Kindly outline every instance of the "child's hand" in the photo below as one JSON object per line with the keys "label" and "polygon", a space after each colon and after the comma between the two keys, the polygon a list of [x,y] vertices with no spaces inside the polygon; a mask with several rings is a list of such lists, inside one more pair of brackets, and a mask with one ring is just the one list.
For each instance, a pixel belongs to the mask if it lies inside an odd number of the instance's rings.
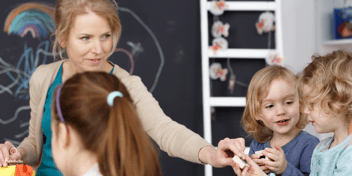
{"label": "child's hand", "polygon": [[287,161],[285,157],[284,151],[282,150],[280,146],[276,145],[275,144],[275,149],[270,148],[266,148],[262,153],[264,153],[262,154],[269,158],[269,160],[261,159],[255,159],[256,162],[260,164],[265,164],[265,166],[276,174],[281,175],[283,174],[285,170],[287,165]]}
{"label": "child's hand", "polygon": [[260,159],[260,156],[262,155],[257,154],[253,154],[249,157],[265,172],[265,173],[269,173],[271,170],[266,166],[260,162],[258,162],[263,160],[264,159]]}
{"label": "child's hand", "polygon": [[245,155],[245,159],[248,165],[250,165],[250,167],[245,167],[242,171],[240,168],[238,164],[234,163],[232,166],[237,176],[267,176],[259,166],[247,155]]}

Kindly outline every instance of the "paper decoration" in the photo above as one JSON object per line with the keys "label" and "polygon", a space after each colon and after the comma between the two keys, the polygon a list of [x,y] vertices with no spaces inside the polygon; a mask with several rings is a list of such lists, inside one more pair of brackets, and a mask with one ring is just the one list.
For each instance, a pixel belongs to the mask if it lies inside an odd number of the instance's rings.
{"label": "paper decoration", "polygon": [[285,57],[281,57],[277,55],[279,54],[276,53],[272,53],[274,54],[270,54],[269,57],[265,58],[267,64],[270,65],[279,65],[283,66],[284,64]]}
{"label": "paper decoration", "polygon": [[211,4],[209,11],[214,15],[219,16],[217,15],[221,15],[225,12],[223,11],[228,8],[228,6],[225,2],[225,0],[222,0],[218,1],[212,1]]}
{"label": "paper decoration", "polygon": [[221,50],[227,50],[228,48],[228,44],[227,40],[221,37],[220,37],[213,39],[213,45],[210,47],[208,48],[214,51],[214,54],[216,54],[216,51]]}
{"label": "paper decoration", "polygon": [[263,12],[259,17],[258,21],[255,25],[257,30],[257,32],[260,36],[263,32],[268,32],[276,30],[275,29],[275,24],[274,26],[275,18],[275,17],[273,13],[269,12]]}
{"label": "paper decoration", "polygon": [[220,78],[221,81],[226,81],[226,76],[228,72],[228,69],[222,69],[222,67],[220,63],[215,62],[211,64],[210,69],[210,77],[215,80],[219,78]]}
{"label": "paper decoration", "polygon": [[235,86],[236,80],[236,76],[232,74],[231,75],[231,76],[229,80],[229,84],[228,89],[229,89],[231,94],[232,94]]}
{"label": "paper decoration", "polygon": [[212,28],[212,34],[214,38],[221,37],[222,34],[225,37],[229,36],[228,31],[230,27],[231,26],[227,23],[224,25],[221,21],[217,21],[213,23]]}

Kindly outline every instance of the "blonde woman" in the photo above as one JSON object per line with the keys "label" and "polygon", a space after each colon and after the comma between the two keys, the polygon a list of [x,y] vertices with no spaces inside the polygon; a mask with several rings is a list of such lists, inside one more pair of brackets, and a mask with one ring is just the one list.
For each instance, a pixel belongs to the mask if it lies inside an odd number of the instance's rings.
{"label": "blonde woman", "polygon": [[133,76],[112,62],[108,61],[109,56],[114,52],[121,33],[121,27],[119,18],[117,14],[117,7],[116,2],[108,0],[58,0],[55,11],[55,21],[56,27],[55,36],[55,40],[53,48],[53,53],[60,53],[61,60],[47,65],[39,66],[33,74],[30,81],[30,100],[31,114],[29,130],[29,135],[21,143],[18,148],[20,151],[18,155],[9,157],[9,150],[13,145],[7,141],[3,144],[0,144],[0,166],[7,166],[7,160],[12,159],[22,159],[25,163],[33,166],[37,171],[37,175],[62,175],[56,168],[51,155],[51,105],[55,88],[64,83],[71,77],[77,73],[81,73],[87,71],[99,71],[115,75],[127,88],[145,131],[159,146],[163,150],[171,156],[183,158],[185,160],[197,163],[210,164],[215,167],[223,167],[227,165],[231,165],[232,161],[223,151],[229,149],[236,154],[240,153],[234,145],[233,140],[227,139],[221,141],[216,149],[197,134],[188,129],[184,126],[177,123],[164,114],[158,103],[148,91],[138,76]]}

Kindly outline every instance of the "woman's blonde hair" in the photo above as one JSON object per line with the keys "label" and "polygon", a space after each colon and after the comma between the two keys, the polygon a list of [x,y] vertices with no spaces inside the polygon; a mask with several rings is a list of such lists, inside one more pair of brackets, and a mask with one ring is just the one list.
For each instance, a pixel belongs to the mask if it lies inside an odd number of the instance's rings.
{"label": "woman's blonde hair", "polygon": [[[246,106],[241,120],[241,124],[244,129],[248,134],[253,136],[258,142],[263,143],[270,139],[273,133],[273,131],[269,129],[265,126],[263,122],[256,120],[255,116],[260,115],[260,108],[262,104],[262,100],[267,96],[269,91],[269,87],[272,81],[277,79],[281,79],[287,82],[290,86],[296,90],[297,76],[293,72],[286,68],[281,66],[275,65],[271,65],[273,66],[268,66],[256,72],[251,81],[249,85],[246,97]],[[306,120],[300,112],[300,117],[296,127],[303,129],[306,125]]]}
{"label": "woman's blonde hair", "polygon": [[312,57],[312,62],[304,69],[299,78],[299,82],[298,86],[302,88],[305,85],[310,88],[310,92],[302,96],[302,102],[304,102],[304,106],[308,106],[308,108],[312,109],[314,104],[318,104],[321,109],[323,101],[328,104],[328,108],[323,110],[327,113],[333,113],[333,115],[338,115],[344,117],[348,125],[351,121],[352,115],[352,55],[347,52],[342,50],[338,50],[328,54],[324,56],[314,55]]}
{"label": "woman's blonde hair", "polygon": [[120,20],[117,14],[117,3],[113,0],[114,4],[109,0],[58,0],[55,10],[54,18],[56,29],[53,35],[55,38],[53,45],[53,52],[55,59],[58,52],[62,60],[64,58],[63,54],[67,54],[64,49],[60,44],[62,42],[66,42],[68,38],[70,30],[73,26],[76,16],[89,13],[90,11],[106,19],[108,22],[112,31],[113,44],[111,49],[110,56],[114,52],[121,34],[121,27]]}

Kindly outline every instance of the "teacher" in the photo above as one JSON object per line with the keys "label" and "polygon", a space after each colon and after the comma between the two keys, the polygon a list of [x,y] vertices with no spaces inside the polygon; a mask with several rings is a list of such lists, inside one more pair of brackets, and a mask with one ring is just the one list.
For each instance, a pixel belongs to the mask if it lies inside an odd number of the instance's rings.
{"label": "teacher", "polygon": [[[167,152],[170,156],[183,158],[188,161],[196,163],[209,164],[215,167],[223,167],[232,164],[232,159],[226,155],[225,150],[231,150],[236,154],[241,155],[244,151],[237,151],[234,141],[240,139],[225,139],[219,142],[217,150],[197,134],[188,129],[184,126],[177,123],[164,114],[158,103],[142,82],[138,76],[133,76],[123,69],[107,60],[114,52],[121,33],[121,27],[119,18],[117,14],[117,6],[115,1],[105,0],[58,0],[55,11],[54,20],[56,25],[55,38],[53,49],[54,54],[59,53],[61,60],[47,65],[40,65],[32,75],[29,85],[31,111],[30,116],[29,135],[21,143],[18,148],[19,152],[15,155],[9,155],[10,150],[14,145],[10,142],[6,141],[4,144],[0,144],[0,166],[7,166],[6,161],[16,159],[22,159],[24,163],[33,166],[38,176],[43,175],[62,175],[57,169],[54,164],[51,152],[51,105],[55,88],[63,83],[75,74],[87,71],[101,71],[115,75],[127,88],[135,106],[145,131],[158,145],[163,151]],[[244,146],[244,141],[239,142]]]}

